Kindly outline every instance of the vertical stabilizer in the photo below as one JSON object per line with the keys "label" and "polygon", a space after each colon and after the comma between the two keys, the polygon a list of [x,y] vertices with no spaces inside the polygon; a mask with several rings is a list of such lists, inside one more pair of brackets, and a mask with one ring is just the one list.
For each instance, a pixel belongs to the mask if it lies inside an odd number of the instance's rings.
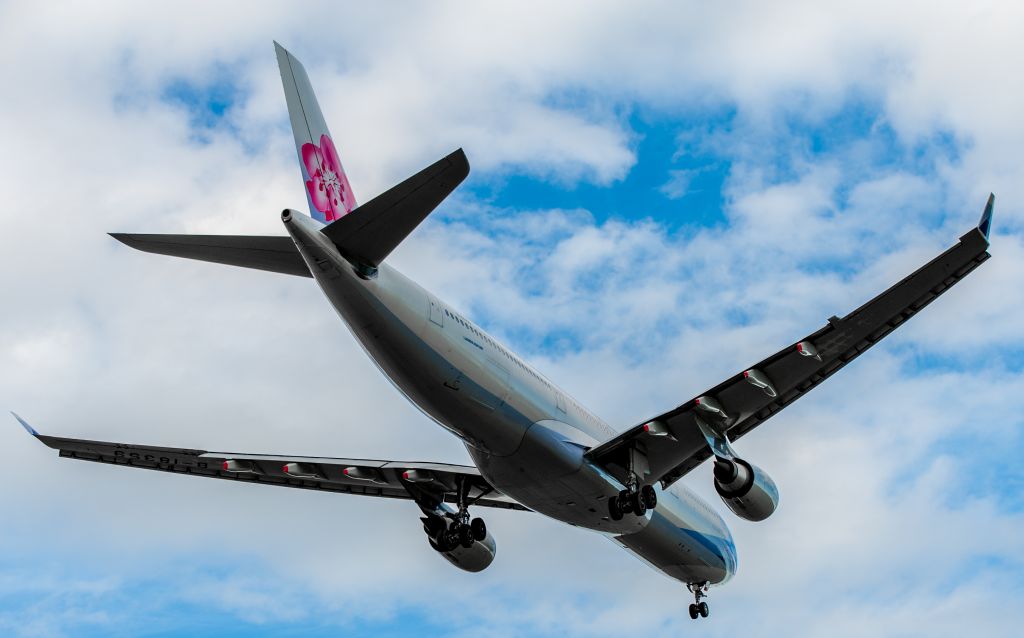
{"label": "vertical stabilizer", "polygon": [[357,204],[306,72],[301,63],[275,41],[275,47],[292,127],[311,214],[316,219],[325,223],[330,223],[349,213]]}

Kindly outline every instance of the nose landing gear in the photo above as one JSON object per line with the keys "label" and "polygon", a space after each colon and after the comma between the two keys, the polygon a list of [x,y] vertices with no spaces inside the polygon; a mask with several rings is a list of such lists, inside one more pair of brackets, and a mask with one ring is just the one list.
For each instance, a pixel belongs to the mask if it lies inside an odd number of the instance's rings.
{"label": "nose landing gear", "polygon": [[693,593],[695,598],[695,602],[690,604],[688,609],[691,619],[697,619],[698,617],[707,618],[709,614],[709,607],[707,603],[700,600],[707,597],[708,584],[706,582],[698,584],[688,584],[687,589]]}

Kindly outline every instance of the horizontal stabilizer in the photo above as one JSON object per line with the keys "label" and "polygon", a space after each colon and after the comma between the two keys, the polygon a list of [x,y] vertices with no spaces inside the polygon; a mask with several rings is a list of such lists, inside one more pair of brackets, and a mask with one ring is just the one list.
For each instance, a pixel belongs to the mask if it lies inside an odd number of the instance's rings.
{"label": "horizontal stabilizer", "polygon": [[464,152],[459,149],[396,186],[325,227],[322,232],[330,238],[346,258],[364,265],[376,267],[397,245],[465,179],[469,172],[469,164]]}
{"label": "horizontal stabilizer", "polygon": [[142,251],[262,270],[298,276],[312,277],[310,272],[291,238],[287,236],[259,236],[144,234],[111,233],[112,237],[131,247]]}

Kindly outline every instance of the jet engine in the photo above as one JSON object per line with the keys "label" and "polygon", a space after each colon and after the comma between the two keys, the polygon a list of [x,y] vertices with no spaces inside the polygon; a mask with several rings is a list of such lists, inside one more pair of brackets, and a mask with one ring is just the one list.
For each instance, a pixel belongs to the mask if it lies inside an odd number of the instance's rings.
{"label": "jet engine", "polygon": [[432,548],[457,567],[467,572],[480,572],[492,563],[496,554],[496,544],[494,538],[486,529],[481,519],[474,519],[470,525],[454,521],[446,517],[432,515],[421,518],[424,531]]}
{"label": "jet engine", "polygon": [[761,521],[769,517],[776,509],[779,497],[777,488],[773,480],[761,469],[739,458],[729,459],[716,457],[714,469],[714,482],[716,490],[725,503],[737,516],[750,521]]}

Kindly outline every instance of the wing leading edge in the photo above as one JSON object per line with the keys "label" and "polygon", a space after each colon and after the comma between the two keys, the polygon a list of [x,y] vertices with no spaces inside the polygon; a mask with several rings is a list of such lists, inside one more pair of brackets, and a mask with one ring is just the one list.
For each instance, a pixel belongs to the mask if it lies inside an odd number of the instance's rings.
{"label": "wing leading edge", "polygon": [[48,436],[38,433],[20,417],[14,415],[25,429],[44,444],[58,451],[60,457],[195,476],[286,487],[350,494],[421,501],[456,502],[459,487],[466,483],[469,487],[467,497],[478,506],[529,511],[526,507],[498,492],[481,476],[476,467],[437,463],[401,462],[378,460],[228,453],[182,448],[159,447]]}
{"label": "wing leading edge", "polygon": [[994,197],[990,195],[979,225],[962,236],[957,244],[845,317],[831,317],[825,327],[772,355],[692,399],[667,412],[633,427],[587,452],[587,457],[620,478],[625,478],[630,460],[636,450],[646,456],[649,484],[659,480],[666,487],[713,455],[700,423],[709,424],[732,440],[738,439],[795,401],[864,352],[945,292],[991,256],[987,251]]}

